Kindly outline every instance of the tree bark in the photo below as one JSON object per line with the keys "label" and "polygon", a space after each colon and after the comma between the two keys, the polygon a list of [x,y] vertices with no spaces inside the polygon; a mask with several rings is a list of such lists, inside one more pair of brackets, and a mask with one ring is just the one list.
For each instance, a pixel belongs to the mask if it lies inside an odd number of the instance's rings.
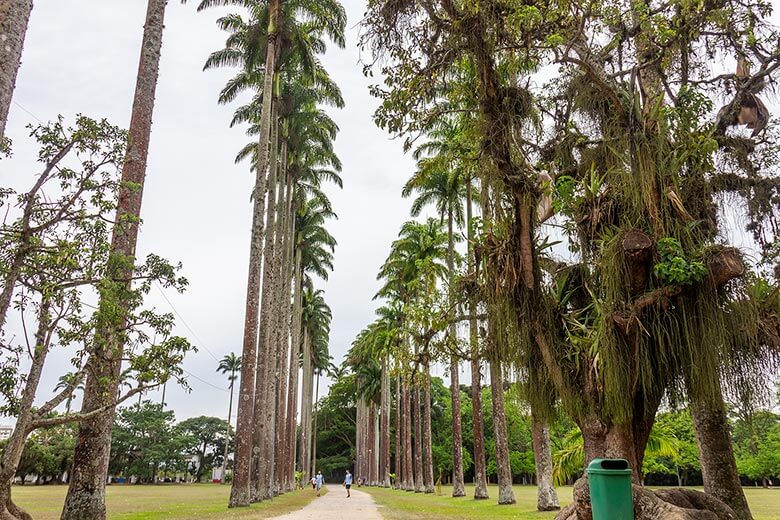
{"label": "tree bark", "polygon": [[312,478],[310,462],[311,461],[310,452],[311,419],[312,377],[311,339],[307,328],[303,326],[303,363],[301,409],[301,440],[299,454],[299,465],[304,474],[304,481]]}
{"label": "tree bark", "polygon": [[234,380],[231,380],[230,386],[229,409],[227,421],[227,428],[223,462],[222,469],[222,477],[221,475],[222,484],[226,484],[226,473],[228,456],[231,425],[232,406],[233,400],[234,384]]}
{"label": "tree bark", "polygon": [[494,360],[490,362],[490,366],[492,401],[493,419],[499,491],[498,504],[515,504],[515,498],[512,486],[512,479],[509,455],[504,402],[503,377],[500,363]]}
{"label": "tree bark", "polygon": [[[301,342],[302,289],[302,252],[295,238],[298,231],[294,231],[295,264],[294,269],[294,288],[293,311],[291,337],[291,362],[290,383],[291,397],[288,402],[289,438],[289,473],[294,488],[296,451],[295,449],[297,437],[296,427],[297,423],[298,390],[299,382]],[[302,472],[302,466],[298,465],[298,470]]]}
{"label": "tree bark", "polygon": [[274,443],[271,448],[275,453],[275,464],[273,477],[273,492],[274,496],[284,492],[283,479],[285,464],[286,429],[287,379],[289,352],[289,332],[290,328],[289,317],[290,302],[291,258],[290,244],[292,239],[290,225],[291,215],[290,215],[292,188],[292,183],[284,167],[286,159],[286,141],[282,144],[280,156],[281,160],[279,167],[281,182],[284,187],[284,196],[282,200],[279,231],[281,237],[278,255],[278,281],[275,324],[273,329],[275,333],[275,342],[279,367],[277,374],[276,413],[276,434]]}
{"label": "tree bark", "polygon": [[423,472],[422,441],[422,425],[421,408],[419,384],[415,381],[412,397],[414,432],[414,489],[415,493],[421,493],[424,491]]}
{"label": "tree bark", "polygon": [[532,420],[532,437],[535,460],[538,493],[537,502],[537,509],[540,511],[551,511],[560,509],[560,505],[558,497],[553,484],[553,468],[549,429],[546,421],[539,420],[534,417]]}
{"label": "tree bark", "polygon": [[381,401],[381,424],[380,428],[381,432],[381,486],[390,488],[391,441],[390,430],[390,402],[391,398],[390,393],[389,364],[388,354],[383,356],[382,363],[382,378]]}
{"label": "tree bark", "polygon": [[404,430],[404,437],[405,473],[405,485],[404,489],[407,491],[414,491],[415,485],[413,455],[412,426],[412,419],[413,413],[411,401],[411,392],[409,387],[408,379],[404,386],[404,407],[405,411],[404,418],[405,425]]}
{"label": "tree bark", "polygon": [[402,403],[401,380],[400,375],[396,375],[396,402],[395,425],[395,448],[394,467],[395,479],[393,483],[394,489],[401,489],[401,481],[403,477],[402,460],[402,453],[401,434],[402,430],[401,413]]}
{"label": "tree bark", "polygon": [[730,506],[740,520],[751,520],[752,516],[740,482],[733,451],[730,428],[726,416],[725,405],[721,396],[717,396],[708,402],[701,399],[692,399],[691,410],[700,456],[703,481],[705,493],[713,496]]}
{"label": "tree bark", "polygon": [[[474,451],[475,484],[474,499],[489,499],[487,486],[486,469],[486,460],[484,442],[484,427],[482,414],[481,391],[481,369],[477,323],[476,317],[477,305],[474,297],[472,294],[469,299],[469,313],[472,317],[469,321],[469,336],[471,360],[471,386]],[[475,270],[473,245],[473,234],[471,225],[472,217],[472,191],[471,180],[467,185],[467,232],[469,252],[470,272]]]}
{"label": "tree bark", "polygon": [[425,493],[432,493],[435,491],[434,482],[434,473],[432,451],[431,411],[430,374],[430,368],[426,360],[425,367],[424,392],[423,396],[424,400],[424,419],[423,430],[424,452],[424,487]]}
{"label": "tree bark", "polygon": [[311,439],[312,443],[312,473],[316,473],[317,453],[317,404],[319,392],[319,380],[320,376],[318,372],[316,376],[315,390],[315,396],[313,408],[313,422]]}
{"label": "tree bark", "polygon": [[33,7],[33,0],[0,0],[0,144],[5,136],[5,130],[13,94],[20,65],[22,52],[30,15]]}
{"label": "tree bark", "polygon": [[[130,282],[134,263],[156,88],[158,76],[166,0],[149,0],[146,16],[128,139],[128,146],[122,172],[117,207],[107,271],[108,288],[101,291],[97,314],[95,349],[88,361],[88,372],[81,411],[87,413],[115,402],[124,351],[124,330],[130,303]],[[74,452],[72,473],[61,520],[105,519],[105,489],[109,458],[111,432],[115,410],[112,406],[107,411],[80,423]]]}
{"label": "tree bark", "polygon": [[271,102],[271,133],[270,142],[271,156],[268,173],[268,199],[266,211],[265,242],[263,253],[263,272],[257,354],[256,393],[254,405],[254,414],[256,418],[253,433],[253,447],[251,481],[251,502],[259,502],[265,498],[269,498],[271,467],[273,462],[268,450],[272,447],[273,423],[274,415],[276,358],[271,327],[271,315],[275,310],[272,303],[275,283],[277,278],[275,262],[275,252],[277,248],[277,200],[281,191],[278,175],[275,140],[278,128],[276,120],[276,104],[274,95]]}

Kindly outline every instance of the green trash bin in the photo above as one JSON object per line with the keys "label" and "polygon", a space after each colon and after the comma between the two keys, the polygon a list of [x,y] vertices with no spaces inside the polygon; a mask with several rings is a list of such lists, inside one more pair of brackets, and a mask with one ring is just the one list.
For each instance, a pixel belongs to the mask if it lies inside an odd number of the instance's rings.
{"label": "green trash bin", "polygon": [[633,520],[632,471],[627,461],[623,459],[594,459],[587,467],[593,520]]}

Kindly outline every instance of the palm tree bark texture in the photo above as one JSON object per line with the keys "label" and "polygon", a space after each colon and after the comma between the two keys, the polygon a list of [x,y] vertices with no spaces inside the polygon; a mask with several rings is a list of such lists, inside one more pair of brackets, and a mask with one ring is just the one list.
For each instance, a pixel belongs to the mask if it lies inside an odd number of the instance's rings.
{"label": "palm tree bark texture", "polygon": [[[149,0],[147,11],[128,138],[128,146],[121,176],[122,181],[118,197],[116,224],[113,230],[108,269],[108,288],[101,293],[98,306],[94,353],[89,358],[82,410],[86,413],[109,405],[116,400],[124,350],[124,331],[129,302],[130,281],[134,264],[151,128],[160,59],[166,0]],[[106,517],[105,492],[114,413],[114,408],[80,423],[74,454],[71,478],[61,517],[62,520],[100,520]]]}
{"label": "palm tree bark texture", "polygon": [[30,15],[33,7],[33,0],[0,0],[0,146],[5,136],[5,130],[13,94],[20,65],[22,52]]}
{"label": "palm tree bark texture", "polygon": [[[241,389],[237,409],[236,443],[233,478],[228,507],[245,507],[249,505],[252,497],[250,488],[251,480],[255,393],[255,381],[257,369],[257,341],[259,325],[260,287],[261,266],[263,251],[266,181],[270,129],[271,123],[271,106],[272,96],[264,96],[263,101],[258,142],[258,158],[255,183],[253,190],[253,206],[244,330],[242,353],[242,368],[240,382]],[[276,53],[276,26],[281,0],[275,0],[270,10],[263,91],[272,92]]]}

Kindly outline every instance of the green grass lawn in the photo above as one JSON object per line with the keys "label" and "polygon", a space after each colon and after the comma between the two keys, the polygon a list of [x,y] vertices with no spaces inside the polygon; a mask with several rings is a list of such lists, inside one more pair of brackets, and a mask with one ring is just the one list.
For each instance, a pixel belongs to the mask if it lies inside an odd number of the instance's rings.
{"label": "green grass lawn", "polygon": [[[380,488],[359,488],[363,491],[369,492],[382,507],[381,511],[384,518],[391,520],[408,520],[427,519],[431,520],[512,519],[522,520],[529,519],[552,519],[556,513],[540,513],[536,511],[536,488],[531,486],[514,486],[517,504],[509,506],[500,506],[496,504],[497,486],[489,486],[491,499],[478,501],[473,500],[473,486],[466,486],[467,497],[455,499],[451,498],[451,487],[442,487],[442,496],[417,494]],[[780,520],[780,489],[769,490],[746,488],[745,491],[753,513],[755,520]],[[558,488],[558,493],[563,506],[571,501],[572,491],[570,487]]]}
{"label": "green grass lawn", "polygon": [[[216,484],[180,484],[176,485],[112,485],[107,488],[107,500],[108,518],[112,520],[205,519],[211,520],[254,519],[269,518],[302,508],[316,497],[313,490],[309,488],[293,493],[284,494],[272,500],[253,505],[249,508],[227,509],[229,487]],[[63,485],[39,486],[26,485],[13,487],[14,500],[32,514],[35,520],[59,520],[67,488]]]}

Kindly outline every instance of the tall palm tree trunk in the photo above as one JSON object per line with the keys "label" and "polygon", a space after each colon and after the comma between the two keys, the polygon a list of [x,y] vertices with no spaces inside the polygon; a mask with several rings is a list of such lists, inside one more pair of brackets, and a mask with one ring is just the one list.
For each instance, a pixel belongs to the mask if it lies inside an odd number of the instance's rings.
{"label": "tall palm tree trunk", "polygon": [[292,203],[292,178],[287,172],[286,164],[287,156],[287,146],[286,138],[282,145],[281,163],[286,182],[284,213],[283,242],[283,254],[281,266],[281,289],[279,307],[279,337],[278,341],[281,362],[280,379],[281,388],[278,399],[279,412],[277,441],[276,445],[278,450],[276,480],[278,484],[278,489],[282,492],[291,491],[289,484],[290,480],[288,475],[289,445],[287,441],[290,433],[288,414],[288,394],[292,392],[290,385],[290,375],[292,370],[290,349],[291,325],[291,296],[293,272],[293,245],[294,219],[291,211]]}
{"label": "tall palm tree trunk", "polygon": [[[295,246],[295,238],[292,243],[295,248],[294,285],[294,293],[291,338],[291,351],[289,395],[288,402],[288,459],[288,475],[291,480],[291,487],[295,487],[295,449],[297,437],[296,427],[297,423],[298,382],[301,340],[302,286],[301,279],[302,275],[301,271],[302,255],[301,249]],[[298,233],[294,229],[293,236]],[[303,469],[299,466],[299,470]]]}
{"label": "tall palm tree trunk", "polygon": [[377,486],[381,485],[380,478],[381,478],[380,467],[381,463],[380,450],[380,423],[381,407],[379,408],[375,407],[374,413],[373,430],[373,468],[372,485]]}
{"label": "tall palm tree trunk", "polygon": [[364,425],[363,416],[364,411],[363,404],[363,398],[361,395],[356,402],[356,420],[355,457],[355,470],[357,479],[360,480],[363,476],[364,447],[363,430]]}
{"label": "tall palm tree trunk", "polygon": [[315,391],[315,396],[313,412],[313,423],[311,439],[312,439],[312,473],[316,473],[317,451],[317,404],[319,392],[319,382],[320,376],[318,372],[316,376]]}
{"label": "tall palm tree trunk", "polygon": [[[458,497],[465,496],[462,437],[461,413],[459,371],[459,359],[453,354],[450,359],[451,398],[452,414],[453,462],[453,470],[452,474],[453,482],[452,497]],[[450,294],[449,301],[454,313],[454,304],[455,295],[452,287],[455,278],[454,261],[454,238],[453,213],[451,205],[448,209],[448,243],[447,264],[450,280]],[[449,326],[450,341],[457,341],[456,323],[452,321]]]}
{"label": "tall palm tree trunk", "polygon": [[[146,165],[159,67],[166,0],[149,0],[146,16],[128,139],[128,146],[122,172],[115,222],[107,269],[107,289],[103,290],[98,304],[95,348],[88,361],[87,377],[81,412],[88,413],[111,405],[116,400],[124,350],[125,339],[123,335],[130,304],[130,287],[137,241]],[[105,489],[109,458],[111,433],[115,410],[111,406],[107,411],[80,423],[74,453],[71,479],[61,516],[62,520],[105,519]]]}
{"label": "tall palm tree trunk", "polygon": [[390,423],[390,404],[391,398],[390,391],[389,364],[388,355],[385,355],[382,360],[381,419],[380,432],[381,430],[381,485],[384,487],[390,487],[391,444]]}
{"label": "tall palm tree trunk", "polygon": [[721,500],[732,508],[740,520],[751,520],[752,516],[740,482],[733,451],[730,427],[727,419],[725,405],[721,395],[709,401],[693,398],[691,404],[691,412],[700,455],[702,474],[705,492]]}
{"label": "tall palm tree trunk", "polygon": [[299,464],[300,468],[304,473],[304,479],[307,480],[311,478],[310,436],[311,426],[310,420],[311,416],[312,380],[312,367],[311,338],[308,330],[305,326],[303,329],[303,363],[301,409],[301,440],[299,452]]}
{"label": "tall palm tree trunk", "polygon": [[423,397],[423,439],[424,471],[423,480],[425,493],[432,493],[435,491],[433,462],[432,451],[431,410],[430,373],[430,367],[426,360],[425,366]]}
{"label": "tall palm tree trunk", "polygon": [[226,438],[222,468],[222,472],[221,476],[222,484],[227,484],[226,476],[227,464],[229,450],[231,423],[232,407],[234,387],[234,379],[231,379],[230,390],[229,404],[229,408],[227,420],[227,427]]}
{"label": "tall palm tree trunk", "polygon": [[424,492],[423,472],[422,439],[422,428],[421,405],[419,382],[413,381],[414,387],[412,397],[414,432],[414,489],[415,493],[419,493]]}
{"label": "tall palm tree trunk", "polygon": [[512,486],[512,478],[509,458],[508,441],[504,403],[503,377],[500,362],[493,360],[490,365],[493,419],[499,491],[498,504],[515,504],[515,498]]}
{"label": "tall palm tree trunk", "polygon": [[413,412],[411,402],[411,392],[409,386],[408,377],[404,385],[404,436],[405,476],[406,481],[404,489],[407,491],[414,491],[414,471],[412,443],[412,418]]}
{"label": "tall palm tree trunk", "polygon": [[[484,426],[482,414],[481,387],[481,368],[478,333],[476,316],[477,305],[474,295],[469,296],[469,336],[471,360],[471,385],[472,411],[475,479],[474,499],[489,499],[486,474],[486,460],[484,442]],[[474,259],[472,221],[472,187],[470,179],[467,185],[467,226],[468,248],[468,259],[470,266],[470,270],[476,277]]]}
{"label": "tall palm tree trunk", "polygon": [[535,464],[537,480],[537,509],[540,511],[549,511],[561,509],[558,497],[553,484],[553,468],[549,428],[547,422],[538,418],[532,414],[532,440],[535,460]]}
{"label": "tall palm tree trunk", "polygon": [[30,15],[33,7],[33,0],[0,0],[0,35],[2,35],[2,41],[0,45],[0,145],[4,137],[6,125],[21,59],[22,52]]}
{"label": "tall palm tree trunk", "polygon": [[253,457],[251,481],[252,501],[258,502],[267,497],[266,491],[270,485],[268,479],[271,473],[272,457],[269,456],[269,446],[273,447],[268,436],[273,434],[273,424],[275,393],[276,352],[273,342],[272,321],[274,284],[276,280],[275,265],[275,251],[278,246],[277,225],[277,201],[281,194],[276,157],[275,139],[278,127],[276,120],[276,102],[273,98],[271,106],[271,159],[269,163],[268,188],[268,198],[266,211],[265,240],[263,255],[263,277],[257,353],[256,393],[254,407],[255,422],[253,434]]}
{"label": "tall palm tree trunk", "polygon": [[404,475],[402,465],[402,447],[401,436],[403,428],[401,416],[402,402],[401,380],[400,373],[396,377],[396,390],[395,435],[395,446],[394,467],[395,479],[393,483],[394,489],[401,489],[401,483]]}
{"label": "tall palm tree trunk", "polygon": [[[255,185],[253,189],[253,218],[251,234],[244,331],[240,385],[241,389],[237,413],[236,442],[233,477],[229,507],[249,506],[251,499],[251,479],[255,397],[255,383],[257,368],[257,352],[258,324],[261,272],[263,249],[266,181],[266,174],[268,167],[268,153],[271,122],[271,106],[272,96],[264,96],[261,115]],[[276,67],[276,28],[281,0],[272,0],[269,19],[263,92],[272,92],[274,72]]]}
{"label": "tall palm tree trunk", "polygon": [[277,276],[278,282],[273,330],[275,334],[274,341],[276,347],[279,368],[276,376],[277,382],[276,403],[276,428],[274,442],[270,448],[274,453],[273,494],[277,495],[282,492],[282,476],[284,469],[284,458],[286,414],[286,405],[289,335],[289,324],[286,320],[290,305],[290,271],[289,267],[290,259],[289,245],[291,241],[289,226],[290,216],[290,205],[292,184],[286,173],[285,163],[286,155],[286,140],[282,146],[280,167],[281,181],[284,188],[284,195],[280,209],[278,232],[281,238],[277,254],[278,272]]}

